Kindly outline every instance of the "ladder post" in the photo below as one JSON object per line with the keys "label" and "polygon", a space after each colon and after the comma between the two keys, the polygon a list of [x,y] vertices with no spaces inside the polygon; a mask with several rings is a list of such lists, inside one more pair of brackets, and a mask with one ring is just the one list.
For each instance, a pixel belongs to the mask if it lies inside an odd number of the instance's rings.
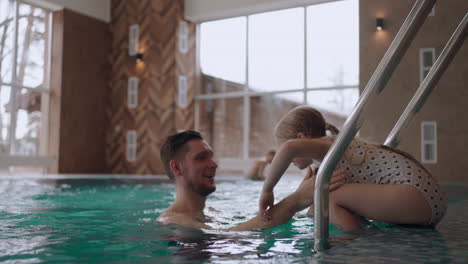
{"label": "ladder post", "polygon": [[340,158],[361,126],[363,121],[361,117],[366,107],[368,101],[380,93],[384,88],[415,35],[428,15],[437,0],[418,0],[413,7],[391,44],[366,86],[361,96],[351,114],[346,121],[343,129],[339,134],[326,155],[319,170],[316,180],[316,184],[314,196],[314,250],[321,251],[328,249],[329,226],[328,189],[330,178]]}

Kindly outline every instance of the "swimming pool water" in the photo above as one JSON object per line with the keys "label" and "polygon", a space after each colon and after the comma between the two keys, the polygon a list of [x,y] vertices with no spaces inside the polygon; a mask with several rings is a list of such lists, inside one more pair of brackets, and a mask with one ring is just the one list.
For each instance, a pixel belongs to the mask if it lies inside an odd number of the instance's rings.
{"label": "swimming pool water", "polygon": [[[63,180],[45,181],[16,180],[0,180],[0,261],[15,263],[61,262],[68,263],[275,263],[352,263],[468,263],[468,186],[446,186],[449,196],[449,213],[436,230],[386,225],[372,225],[357,237],[343,234],[335,229],[331,230],[333,247],[325,253],[313,253],[313,219],[304,216],[305,212],[300,213],[290,222],[270,230],[241,232],[203,231],[163,225],[153,222],[161,212],[170,205],[174,197],[174,186],[169,183],[139,183],[135,181],[95,180]],[[215,228],[229,228],[248,219],[255,215],[262,182],[253,182],[245,179],[229,177],[217,179],[217,191],[207,199],[207,208],[206,213],[216,219]],[[282,180],[275,190],[276,197],[280,199],[293,191],[300,182],[300,178],[291,177]]]}

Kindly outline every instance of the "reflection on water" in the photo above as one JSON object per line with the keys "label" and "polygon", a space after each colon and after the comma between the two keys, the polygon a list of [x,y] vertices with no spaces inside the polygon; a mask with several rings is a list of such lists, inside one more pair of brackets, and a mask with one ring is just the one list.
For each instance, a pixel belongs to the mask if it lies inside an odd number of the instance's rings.
{"label": "reflection on water", "polygon": [[[54,184],[46,184],[33,181],[9,180],[0,180],[0,261],[28,263],[49,262],[70,262],[91,263],[114,262],[163,263],[292,263],[303,263],[368,262],[371,255],[373,263],[386,262],[400,263],[443,262],[468,261],[466,250],[468,243],[465,235],[468,231],[466,189],[449,204],[448,218],[444,220],[438,230],[412,228],[375,223],[367,226],[358,234],[344,234],[335,229],[331,229],[333,249],[316,255],[313,250],[313,220],[301,212],[290,222],[270,230],[238,232],[217,231],[239,224],[255,215],[261,183],[242,180],[221,180],[216,191],[207,201],[207,215],[214,219],[213,226],[216,230],[196,230],[155,223],[155,219],[173,201],[174,187],[170,184],[138,184],[86,181],[71,184],[61,181]],[[275,191],[278,200],[293,191],[300,182],[300,178],[286,178],[280,182]]]}
{"label": "reflection on water", "polygon": [[[81,261],[92,262],[134,260],[165,260],[169,262],[185,262],[202,261],[219,262],[246,259],[271,259],[282,254],[303,256],[311,254],[312,219],[307,218],[298,219],[272,231],[228,232],[209,230],[194,230],[178,227],[161,225],[154,222],[158,215],[173,201],[174,187],[169,184],[97,184],[93,182],[44,184],[31,181],[5,180],[0,183],[0,260],[22,260],[30,263],[48,261]],[[238,193],[239,181],[225,181],[218,184],[218,191],[207,201],[207,206],[218,210],[207,209],[205,213],[214,219],[213,224],[214,229],[225,229],[236,225],[254,216],[257,209],[257,201],[261,183],[244,182],[242,192]],[[281,198],[290,193],[299,184],[299,179],[285,182],[278,190],[277,198]]]}
{"label": "reflection on water", "polygon": [[[244,232],[230,232],[190,230],[177,227],[173,227],[172,233],[161,236],[161,241],[166,241],[169,248],[173,250],[173,256],[177,257],[179,262],[189,261],[188,262],[209,260],[212,262],[219,262],[250,259],[261,260],[270,260],[274,257],[278,257],[282,255],[293,257],[303,257],[312,254],[310,236],[306,239],[302,239],[294,234],[287,231],[265,232],[254,231]],[[166,226],[161,228],[170,228]]]}
{"label": "reflection on water", "polygon": [[[49,239],[50,230],[46,226],[39,223],[23,226],[23,223],[31,219],[31,215],[36,212],[41,211],[41,205],[29,197],[40,194],[54,189],[54,186],[42,185],[35,182],[27,181],[3,180],[0,185],[0,242],[0,256],[17,255],[23,252],[44,252],[43,245],[48,244],[58,243],[62,241],[61,239]],[[37,258],[32,257],[31,261]]]}

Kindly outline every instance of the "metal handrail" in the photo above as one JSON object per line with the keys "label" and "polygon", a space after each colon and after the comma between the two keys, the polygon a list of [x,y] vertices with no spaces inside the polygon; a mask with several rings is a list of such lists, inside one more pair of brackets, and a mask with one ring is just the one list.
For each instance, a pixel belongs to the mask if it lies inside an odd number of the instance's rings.
{"label": "metal handrail", "polygon": [[406,127],[415,114],[418,113],[425,103],[441,77],[456,54],[462,45],[466,37],[468,37],[468,13],[467,13],[454,32],[441,53],[437,59],[415,94],[385,141],[384,145],[391,147],[396,147],[400,142],[400,133],[402,129]]}
{"label": "metal handrail", "polygon": [[436,0],[418,0],[413,7],[391,44],[366,86],[361,96],[351,114],[346,121],[343,129],[339,134],[324,158],[317,176],[314,197],[314,249],[321,252],[329,247],[328,241],[329,231],[328,187],[332,173],[342,155],[363,123],[362,114],[366,110],[367,102],[376,96],[383,90],[391,75],[407,49],[410,43],[435,4]]}

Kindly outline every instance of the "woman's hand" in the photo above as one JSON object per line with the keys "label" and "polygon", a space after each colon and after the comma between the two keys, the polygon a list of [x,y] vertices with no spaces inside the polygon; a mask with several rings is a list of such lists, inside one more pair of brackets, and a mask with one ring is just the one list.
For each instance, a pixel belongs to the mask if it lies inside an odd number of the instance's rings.
{"label": "woman's hand", "polygon": [[272,191],[262,191],[262,193],[259,202],[259,210],[258,214],[262,219],[266,220],[270,220],[272,218],[271,217],[267,210],[273,206],[274,202],[274,195]]}

